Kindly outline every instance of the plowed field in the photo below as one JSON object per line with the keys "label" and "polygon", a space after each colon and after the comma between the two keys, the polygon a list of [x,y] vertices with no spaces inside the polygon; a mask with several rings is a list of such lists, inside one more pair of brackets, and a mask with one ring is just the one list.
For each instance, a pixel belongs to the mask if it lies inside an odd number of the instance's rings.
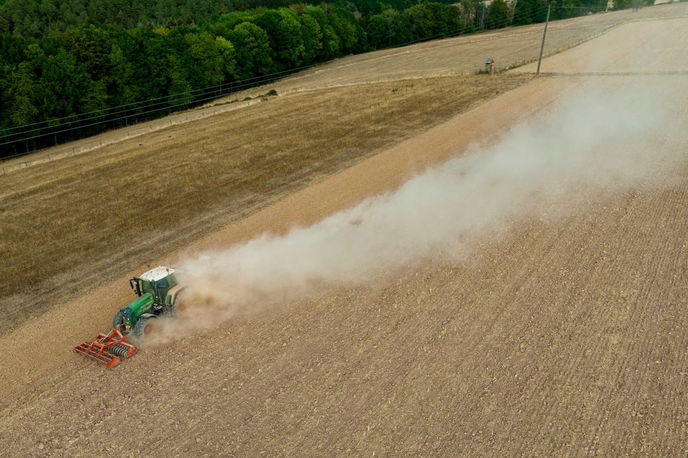
{"label": "plowed field", "polygon": [[[466,257],[429,257],[385,276],[381,282],[336,285],[253,313],[238,313],[233,319],[166,344],[147,348],[111,372],[76,356],[69,347],[107,327],[113,304],[127,301],[126,278],[93,289],[89,294],[48,312],[0,338],[3,375],[0,441],[7,456],[124,455],[140,456],[369,455],[605,455],[685,456],[688,452],[688,156],[688,81],[684,74],[665,74],[638,64],[646,57],[626,50],[643,49],[648,43],[662,55],[661,62],[685,62],[688,57],[688,19],[630,23],[587,43],[614,60],[592,59],[581,70],[576,47],[543,63],[546,72],[565,75],[540,77],[299,191],[191,245],[170,259],[174,261],[243,241],[267,231],[283,235],[293,225],[308,226],[369,196],[393,190],[425,168],[464,153],[476,159],[477,167],[459,170],[469,179],[480,164],[481,153],[511,135],[510,127],[529,120],[548,119],[567,94],[599,96],[631,87],[625,98],[639,101],[618,118],[633,120],[626,142],[613,136],[621,123],[608,117],[592,122],[599,113],[592,110],[562,121],[559,132],[564,141],[573,129],[582,145],[593,143],[600,158],[633,153],[642,179],[621,178],[612,172],[602,186],[586,178],[541,209],[542,189],[520,195],[521,184],[548,182],[532,175],[504,195],[523,211],[497,215],[488,230],[467,229]],[[642,110],[644,94],[662,96],[661,118]],[[539,171],[567,181],[567,174],[555,175],[564,156]],[[506,176],[532,164],[514,162],[500,169]],[[503,185],[488,174],[487,185],[477,188],[489,193]],[[590,138],[595,123],[602,126],[600,144]],[[467,197],[490,208],[494,203],[480,195]],[[423,221],[429,238],[439,222]],[[402,237],[402,228],[381,235],[386,239]],[[636,133],[654,122],[659,123],[644,136]],[[488,138],[477,150],[470,144]]]}

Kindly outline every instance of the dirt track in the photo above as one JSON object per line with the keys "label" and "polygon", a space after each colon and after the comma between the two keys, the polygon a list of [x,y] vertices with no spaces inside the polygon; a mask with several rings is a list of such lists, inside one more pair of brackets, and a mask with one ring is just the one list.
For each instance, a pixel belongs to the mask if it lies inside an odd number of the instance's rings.
{"label": "dirt track", "polygon": [[[143,353],[110,373],[63,350],[69,343],[87,337],[106,322],[111,301],[124,298],[123,279],[42,317],[0,341],[7,381],[0,389],[5,402],[0,438],[10,455],[101,455],[114,452],[135,455],[375,454],[572,455],[685,455],[688,451],[688,356],[688,243],[688,174],[683,167],[680,181],[662,190],[634,190],[592,203],[557,223],[524,222],[504,239],[488,241],[472,264],[438,264],[407,272],[380,288],[339,290],[311,300],[233,321],[217,329]],[[411,174],[464,149],[475,135],[505,128],[556,98],[561,90],[578,83],[576,76],[537,80],[407,142],[298,193],[190,248],[194,250],[239,241],[268,229],[282,233],[292,223],[309,224],[364,197],[395,187]],[[643,43],[679,22],[627,25],[624,39]],[[688,118],[688,83],[677,75],[669,83],[677,95],[671,109],[678,121]],[[687,150],[686,136],[657,139],[657,149]],[[686,61],[686,34],[677,32],[671,61]],[[50,359],[32,343],[41,337],[58,349]],[[597,83],[613,88],[634,76],[609,76]],[[73,327],[68,324],[87,311],[92,315]],[[609,69],[600,63],[584,72],[604,72]],[[556,57],[563,66],[568,54]],[[605,46],[604,36],[595,45]]]}

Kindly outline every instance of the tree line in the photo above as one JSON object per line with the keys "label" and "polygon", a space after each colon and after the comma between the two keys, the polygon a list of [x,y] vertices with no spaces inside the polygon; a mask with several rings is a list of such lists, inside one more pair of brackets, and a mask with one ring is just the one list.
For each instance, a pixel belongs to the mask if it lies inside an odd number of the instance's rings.
{"label": "tree line", "polygon": [[[14,154],[95,133],[103,129],[159,115],[224,92],[235,83],[290,70],[339,57],[426,39],[496,28],[544,21],[547,7],[543,0],[519,0],[513,9],[503,0],[493,0],[488,6],[480,0],[463,0],[458,4],[431,2],[409,4],[409,0],[394,0],[390,3],[368,0],[310,5],[302,4],[283,6],[288,0],[165,0],[93,0],[86,2],[75,0],[0,0],[0,157]],[[553,9],[553,18],[582,14],[599,7],[601,0],[579,0],[575,9],[565,7],[573,0],[554,0],[567,3]]]}

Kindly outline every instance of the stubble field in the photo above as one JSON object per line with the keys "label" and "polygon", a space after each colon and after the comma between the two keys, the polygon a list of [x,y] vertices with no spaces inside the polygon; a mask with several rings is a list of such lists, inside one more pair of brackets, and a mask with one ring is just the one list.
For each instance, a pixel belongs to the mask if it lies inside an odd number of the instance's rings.
{"label": "stubble field", "polygon": [[124,272],[150,262],[263,207],[285,195],[374,154],[381,150],[528,81],[530,76],[502,76],[491,78],[456,76],[361,85],[280,97],[240,110],[176,126],[98,149],[91,153],[38,164],[0,176],[1,237],[3,241],[0,292],[1,334],[24,321],[35,317],[55,305],[82,294]]}

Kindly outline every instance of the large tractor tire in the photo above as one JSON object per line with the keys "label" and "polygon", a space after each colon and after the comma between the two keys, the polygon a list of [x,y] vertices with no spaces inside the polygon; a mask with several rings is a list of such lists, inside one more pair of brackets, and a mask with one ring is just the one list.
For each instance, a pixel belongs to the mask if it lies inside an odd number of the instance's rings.
{"label": "large tractor tire", "polygon": [[184,301],[185,297],[185,293],[186,287],[182,287],[182,288],[178,290],[174,296],[172,303],[172,310],[177,311],[184,311],[187,307],[187,303]]}
{"label": "large tractor tire", "polygon": [[156,316],[149,316],[147,317],[140,317],[136,323],[133,330],[135,336],[141,338],[145,338],[150,336],[154,333],[157,326]]}

